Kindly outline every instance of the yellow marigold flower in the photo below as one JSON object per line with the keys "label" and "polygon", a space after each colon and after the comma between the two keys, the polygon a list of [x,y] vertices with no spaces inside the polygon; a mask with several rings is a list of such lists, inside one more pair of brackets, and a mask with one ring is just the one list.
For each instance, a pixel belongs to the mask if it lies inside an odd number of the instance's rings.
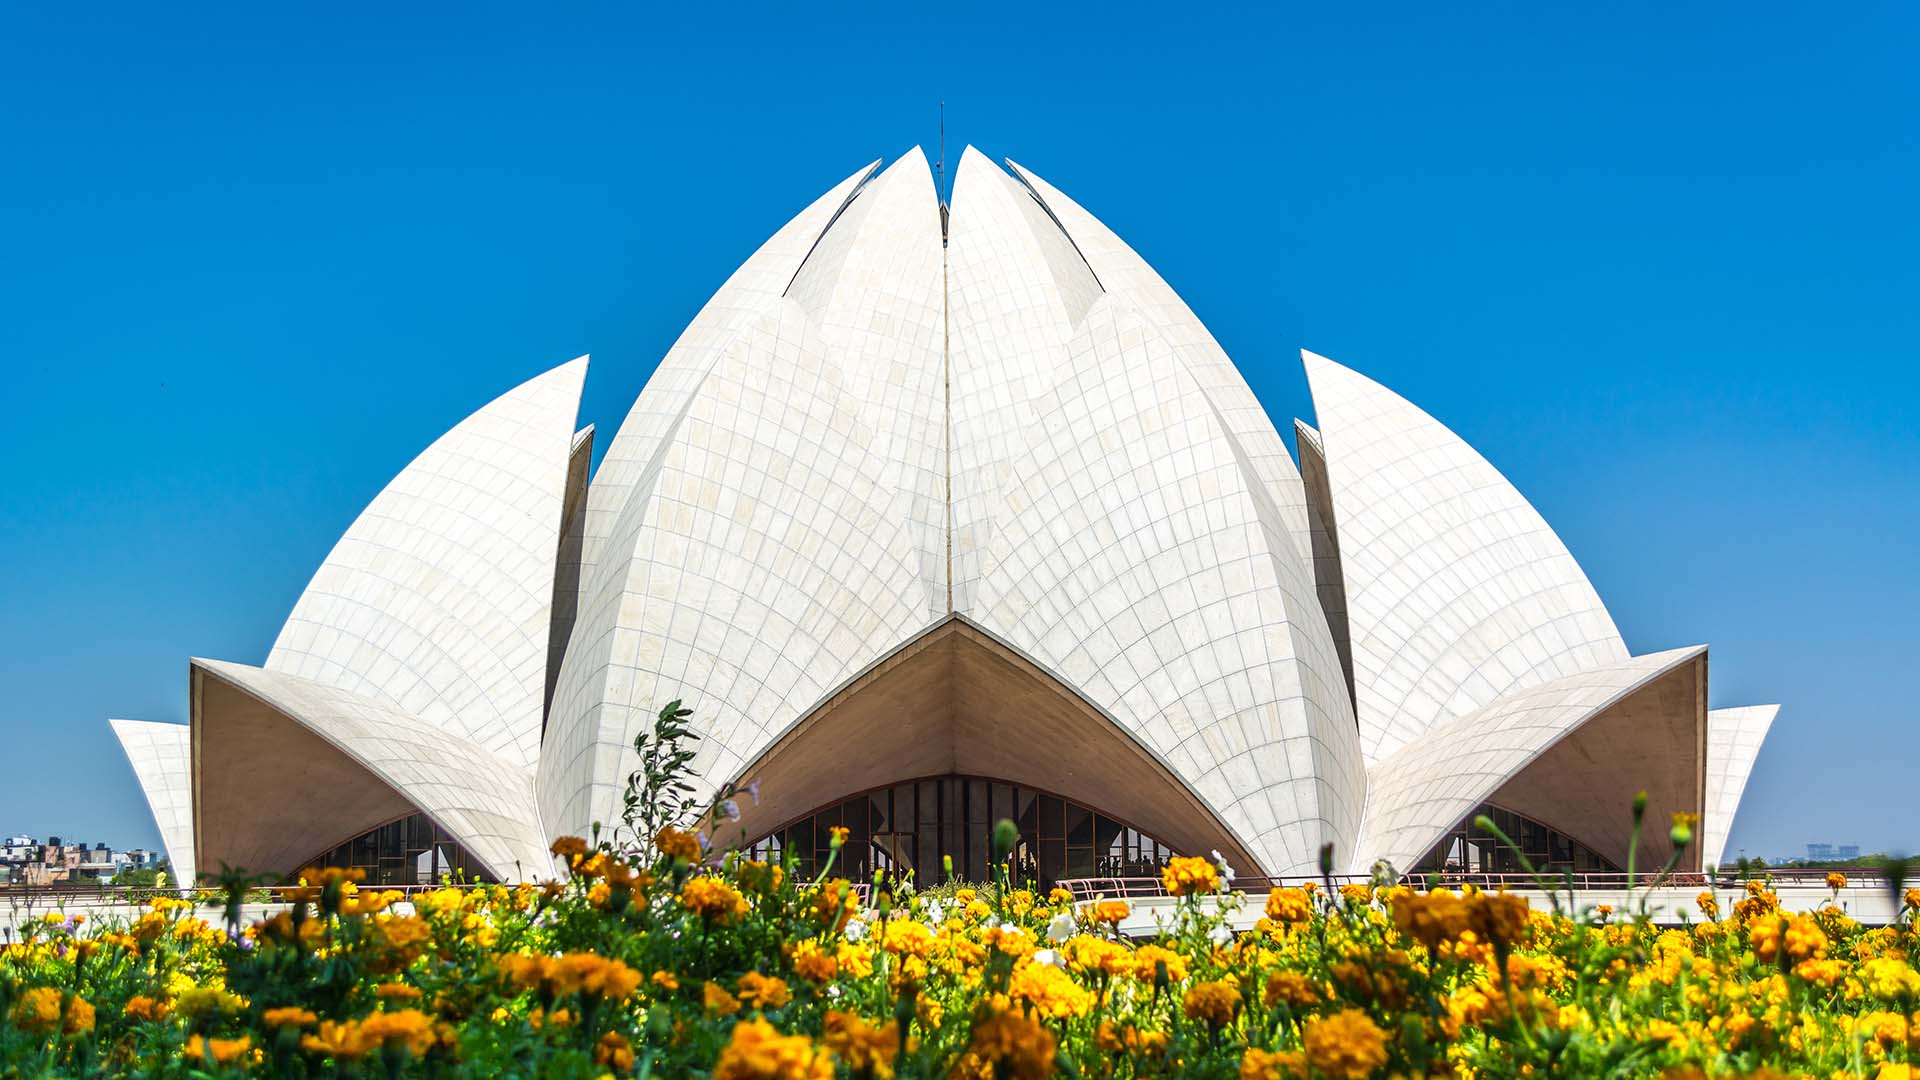
{"label": "yellow marigold flower", "polygon": [[1892,1001],[1907,997],[1920,996],[1920,975],[1903,959],[1893,956],[1882,956],[1868,960],[1857,969],[1856,975],[1865,990],[1877,998]]}
{"label": "yellow marigold flower", "polygon": [[998,1080],[1041,1080],[1053,1074],[1057,1047],[1056,1038],[1036,1020],[1012,1011],[995,1011],[974,1025],[967,1053],[955,1071],[962,1077]]}
{"label": "yellow marigold flower", "polygon": [[1255,1047],[1248,1047],[1242,1059],[1239,1071],[1239,1080],[1305,1080],[1307,1072],[1304,1056],[1298,1052],[1284,1051],[1280,1052],[1268,1051]]}
{"label": "yellow marigold flower", "polygon": [[836,957],[825,953],[813,939],[807,939],[793,947],[790,960],[797,976],[812,982],[824,983],[833,979],[838,974],[838,963]]}
{"label": "yellow marigold flower", "polygon": [[359,1022],[362,1036],[370,1043],[379,1043],[390,1047],[405,1046],[417,1057],[425,1054],[434,1045],[435,1037],[431,1019],[417,1009],[404,1009],[391,1012],[373,1013]]}
{"label": "yellow marigold flower", "polygon": [[310,1026],[318,1022],[318,1016],[311,1011],[298,1007],[282,1007],[266,1010],[262,1016],[263,1023],[269,1028],[278,1028],[287,1026],[300,1027]]}
{"label": "yellow marigold flower", "polygon": [[1392,902],[1392,911],[1396,927],[1401,934],[1424,945],[1430,950],[1437,950],[1442,943],[1458,940],[1462,934],[1470,930],[1472,920],[1465,901],[1447,890],[1436,890],[1426,894],[1407,893],[1395,896]]}
{"label": "yellow marigold flower", "polygon": [[604,908],[611,896],[611,887],[606,881],[597,881],[588,889],[587,898],[590,905],[597,908]]}
{"label": "yellow marigold flower", "polygon": [[621,961],[585,952],[563,955],[549,967],[549,981],[556,992],[580,992],[591,996],[614,1000],[624,1000],[632,994],[641,981],[640,973]]}
{"label": "yellow marigold flower", "polygon": [[1826,883],[1829,889],[1836,892],[1847,887],[1848,881],[1844,873],[1835,871],[1826,874]]}
{"label": "yellow marigold flower", "polygon": [[1712,891],[1702,891],[1696,898],[1696,903],[1705,916],[1709,919],[1717,919],[1719,915],[1719,904]]}
{"label": "yellow marigold flower", "polygon": [[1305,923],[1311,919],[1312,905],[1307,893],[1297,888],[1274,888],[1269,892],[1265,905],[1265,915],[1276,923],[1289,924]]}
{"label": "yellow marigold flower", "polygon": [[734,1025],[729,1043],[721,1052],[712,1071],[712,1080],[829,1080],[833,1075],[832,1056],[803,1035],[784,1036],[763,1019],[749,1019]]}
{"label": "yellow marigold flower", "polygon": [[792,1000],[788,984],[780,978],[767,976],[757,972],[748,972],[737,980],[735,991],[740,1000],[749,1006],[761,1009],[780,1008]]}
{"label": "yellow marigold flower", "polygon": [[1163,977],[1169,983],[1178,983],[1184,981],[1187,975],[1187,961],[1180,954],[1159,946],[1147,945],[1134,951],[1134,977],[1143,982],[1154,983]]}
{"label": "yellow marigold flower", "polygon": [[1304,1028],[1303,1040],[1307,1059],[1317,1073],[1346,1080],[1362,1080],[1387,1063],[1386,1034],[1366,1013],[1349,1007],[1333,1014],[1308,1020]]}
{"label": "yellow marigold flower", "polygon": [[1090,924],[1116,926],[1131,914],[1131,906],[1124,900],[1100,900],[1092,903],[1083,908],[1083,914]]}
{"label": "yellow marigold flower", "polygon": [[1531,933],[1529,906],[1524,898],[1506,893],[1477,893],[1467,900],[1471,928],[1484,939],[1506,945],[1518,945],[1527,941]]}
{"label": "yellow marigold flower", "polygon": [[744,897],[723,879],[709,874],[691,878],[683,885],[680,897],[683,906],[709,921],[725,921],[746,915],[750,908]]}
{"label": "yellow marigold flower", "polygon": [[1081,986],[1066,972],[1050,964],[1026,960],[1017,965],[1009,982],[1009,994],[1014,998],[1028,1002],[1038,1014],[1049,1019],[1061,1019],[1086,1015],[1095,1003],[1093,994]]}
{"label": "yellow marigold flower", "polygon": [[1920,887],[1912,887],[1905,890],[1903,894],[1903,903],[1906,908],[1920,910]]}
{"label": "yellow marigold flower", "polygon": [[244,1035],[233,1039],[208,1038],[201,1036],[188,1037],[180,1052],[184,1058],[208,1064],[224,1065],[232,1062],[249,1052],[252,1048],[251,1035]]}
{"label": "yellow marigold flower", "polygon": [[656,833],[654,840],[656,846],[663,856],[690,863],[697,862],[702,854],[698,838],[695,833],[669,826],[663,828]]}
{"label": "yellow marigold flower", "polygon": [[878,1080],[892,1080],[899,1044],[898,1022],[890,1021],[883,1025],[870,1023],[853,1013],[829,1009],[824,1020],[822,1042],[855,1076],[870,1075]]}
{"label": "yellow marigold flower", "polygon": [[1912,1066],[1906,1063],[1886,1062],[1881,1064],[1875,1075],[1875,1080],[1920,1080],[1916,1075]]}
{"label": "yellow marigold flower", "polygon": [[1214,892],[1219,886],[1218,869],[1211,861],[1200,857],[1177,857],[1170,860],[1162,872],[1162,882],[1168,893],[1177,897]]}
{"label": "yellow marigold flower", "polygon": [[1190,1020],[1204,1021],[1215,1029],[1229,1026],[1237,1015],[1243,1000],[1240,991],[1231,983],[1224,980],[1215,980],[1196,983],[1186,991],[1182,1001],[1183,1014]]}
{"label": "yellow marigold flower", "polygon": [[743,860],[737,868],[737,877],[742,886],[752,891],[764,894],[770,894],[778,891],[785,880],[785,868],[777,863],[753,860]]}
{"label": "yellow marigold flower", "polygon": [[1048,902],[1053,905],[1058,906],[1071,903],[1074,895],[1067,889],[1056,886],[1049,891]]}
{"label": "yellow marigold flower", "polygon": [[729,1016],[738,1012],[741,1007],[740,1001],[717,983],[708,980],[703,986],[703,1007],[708,1014],[714,1016]]}

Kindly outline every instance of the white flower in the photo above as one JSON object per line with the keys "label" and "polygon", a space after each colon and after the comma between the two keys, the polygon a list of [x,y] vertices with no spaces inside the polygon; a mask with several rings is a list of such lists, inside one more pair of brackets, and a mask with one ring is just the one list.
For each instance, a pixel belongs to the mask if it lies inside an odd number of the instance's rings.
{"label": "white flower", "polygon": [[937,929],[944,920],[945,916],[940,905],[936,902],[929,907],[924,917],[930,928]]}
{"label": "white flower", "polygon": [[1216,946],[1223,946],[1229,944],[1233,939],[1233,933],[1226,925],[1220,925],[1213,928],[1208,935],[1209,940]]}
{"label": "white flower", "polygon": [[985,929],[994,929],[999,927],[1000,921],[997,916],[989,915],[982,920],[982,927]]}
{"label": "white flower", "polygon": [[1041,949],[1032,954],[1032,960],[1037,963],[1048,964],[1064,970],[1066,966],[1065,959],[1054,949]]}
{"label": "white flower", "polygon": [[1047,929],[1047,940],[1054,942],[1065,941],[1077,932],[1077,922],[1070,913],[1062,912],[1055,915],[1049,923]]}
{"label": "white flower", "polygon": [[866,932],[866,925],[861,919],[852,919],[846,925],[843,932],[847,941],[857,943],[864,939]]}
{"label": "white flower", "polygon": [[1222,877],[1227,885],[1231,885],[1234,878],[1234,872],[1220,852],[1216,849],[1211,852],[1213,860],[1216,864]]}

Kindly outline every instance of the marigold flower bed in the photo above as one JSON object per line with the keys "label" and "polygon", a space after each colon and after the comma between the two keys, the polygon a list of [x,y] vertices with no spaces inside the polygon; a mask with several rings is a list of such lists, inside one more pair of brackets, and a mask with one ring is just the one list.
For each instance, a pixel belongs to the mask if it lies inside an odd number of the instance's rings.
{"label": "marigold flower bed", "polygon": [[[193,902],[161,898],[132,923],[99,927],[47,921],[0,951],[0,1076],[532,1076],[824,1080],[829,1077],[1237,1077],[1249,1080],[1391,1076],[1730,1076],[1905,1077],[1920,1048],[1913,892],[1900,925],[1866,930],[1837,910],[1787,916],[1763,882],[1738,893],[1701,894],[1698,922],[1664,930],[1626,912],[1540,913],[1512,896],[1356,886],[1232,894],[1207,859],[1176,860],[1165,875],[1178,909],[1152,942],[1119,939],[1125,901],[1073,904],[1066,894],[981,887],[875,890],[866,904],[845,880],[797,880],[790,868],[730,856],[705,867],[688,835],[670,829],[628,854],[570,839],[555,846],[573,872],[548,886],[448,888],[420,895],[408,913],[393,893],[359,888],[346,871],[311,870],[292,910],[251,926],[230,921],[243,886]],[[1242,903],[1263,912],[1251,933],[1231,934],[1221,910]]]}

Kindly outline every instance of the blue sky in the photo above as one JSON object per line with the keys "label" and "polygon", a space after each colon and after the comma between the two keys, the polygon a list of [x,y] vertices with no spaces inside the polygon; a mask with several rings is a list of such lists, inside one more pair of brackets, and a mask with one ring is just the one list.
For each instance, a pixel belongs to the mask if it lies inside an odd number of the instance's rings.
{"label": "blue sky", "polygon": [[68,4],[0,13],[0,363],[8,406],[0,438],[0,829],[131,844],[158,840],[105,718],[185,719],[188,654],[258,663],[309,574],[356,512],[418,449],[494,394],[561,360],[594,354],[582,415],[609,433],[698,304],[768,232],[859,164],[937,140],[936,102],[946,100],[950,158],[967,142],[1032,167],[1116,228],[1183,294],[1237,362],[1279,426],[1311,411],[1296,351],[1304,345],[1366,372],[1422,405],[1478,447],[1534,501],[1582,561],[1636,652],[1711,642],[1713,705],[1785,702],[1728,847],[1769,854],[1820,839],[1920,848],[1910,781],[1920,763],[1912,674],[1920,648],[1920,355],[1919,14],[1908,4],[1847,5],[1437,6],[1208,12],[1198,5],[1064,9],[780,5],[701,19],[612,4],[534,20],[525,6],[297,11]]}

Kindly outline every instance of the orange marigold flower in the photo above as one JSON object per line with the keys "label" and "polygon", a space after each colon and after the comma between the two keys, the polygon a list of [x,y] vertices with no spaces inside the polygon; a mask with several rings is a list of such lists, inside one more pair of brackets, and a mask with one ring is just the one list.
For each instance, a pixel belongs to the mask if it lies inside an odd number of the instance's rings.
{"label": "orange marigold flower", "polygon": [[1826,874],[1826,883],[1829,888],[1836,892],[1847,887],[1848,880],[1844,873],[1835,871]]}
{"label": "orange marigold flower", "polygon": [[957,1071],[963,1076],[1004,1080],[1040,1080],[1053,1075],[1058,1042],[1049,1030],[1036,1020],[1015,1012],[996,1011],[974,1025],[966,1056]]}
{"label": "orange marigold flower", "polygon": [[758,972],[749,972],[737,979],[736,988],[737,997],[747,1005],[764,1010],[784,1006],[792,999],[788,984],[780,978],[766,976]]}
{"label": "orange marigold flower", "polygon": [[1301,1053],[1289,1051],[1269,1051],[1254,1047],[1248,1047],[1242,1059],[1238,1075],[1241,1080],[1303,1080],[1308,1075],[1304,1057]]}
{"label": "orange marigold flower", "polygon": [[78,996],[65,995],[58,989],[44,986],[29,989],[22,993],[14,1008],[14,1024],[24,1030],[43,1035],[57,1031],[67,1035],[79,1034],[92,1030],[95,1023],[95,1011],[92,1005]]}
{"label": "orange marigold flower", "polygon": [[842,826],[832,826],[829,830],[831,847],[838,848],[844,845],[850,836],[850,829]]}
{"label": "orange marigold flower", "polygon": [[405,1046],[416,1056],[424,1055],[433,1046],[436,1039],[431,1019],[417,1009],[404,1009],[391,1012],[373,1013],[360,1022],[361,1032],[368,1042],[384,1044],[390,1047]]}
{"label": "orange marigold flower", "polygon": [[807,939],[792,948],[790,959],[795,972],[798,976],[811,982],[824,983],[834,979],[838,972],[838,963],[836,957],[827,953],[812,939]]}
{"label": "orange marigold flower", "polygon": [[1238,1013],[1243,1000],[1240,991],[1231,983],[1223,979],[1196,983],[1185,992],[1182,1002],[1183,1012],[1188,1019],[1202,1021],[1217,1029],[1230,1025]]}
{"label": "orange marigold flower", "polygon": [[655,845],[662,855],[668,858],[692,863],[698,861],[702,855],[697,835],[689,831],[667,826],[659,830],[654,837]]}
{"label": "orange marigold flower", "polygon": [[1317,1073],[1345,1080],[1363,1080],[1387,1063],[1386,1034],[1366,1013],[1349,1007],[1333,1014],[1308,1020],[1304,1028],[1303,1041],[1307,1059]]}
{"label": "orange marigold flower", "polygon": [[297,1007],[281,1007],[266,1010],[262,1016],[263,1023],[270,1028],[311,1026],[319,1021],[317,1015],[309,1010]]}
{"label": "orange marigold flower", "polygon": [[1305,975],[1297,971],[1283,970],[1271,974],[1266,981],[1263,993],[1263,1001],[1270,1008],[1283,1003],[1291,1007],[1297,1008],[1317,1003],[1323,996],[1320,987]]}
{"label": "orange marigold flower", "polygon": [[884,1024],[872,1024],[853,1013],[829,1009],[824,1020],[822,1042],[855,1075],[870,1075],[879,1080],[889,1080],[894,1074],[894,1064],[899,1046],[898,1022],[890,1021]]}
{"label": "orange marigold flower", "polygon": [[832,1056],[803,1035],[784,1036],[763,1019],[749,1019],[734,1025],[729,1043],[721,1052],[713,1068],[712,1080],[829,1080],[833,1075]]}
{"label": "orange marigold flower", "polygon": [[126,1016],[139,1020],[155,1021],[163,1019],[171,1010],[166,1003],[144,995],[136,995],[128,999],[122,1010]]}
{"label": "orange marigold flower", "polygon": [[1307,893],[1297,888],[1275,888],[1270,891],[1265,904],[1265,915],[1276,923],[1291,924],[1308,922],[1312,913],[1312,903]]}
{"label": "orange marigold flower", "polygon": [[1207,859],[1199,857],[1177,857],[1170,860],[1162,872],[1162,883],[1169,894],[1179,897],[1215,891],[1219,885],[1219,875],[1217,867]]}
{"label": "orange marigold flower", "polygon": [[562,836],[554,841],[550,849],[551,853],[557,856],[570,861],[584,855],[588,849],[587,843],[583,838],[575,836]]}
{"label": "orange marigold flower", "polygon": [[601,1037],[594,1050],[593,1060],[597,1064],[609,1067],[621,1072],[630,1072],[635,1062],[635,1055],[628,1040],[615,1032],[609,1031]]}
{"label": "orange marigold flower", "polygon": [[375,988],[375,996],[382,1001],[417,1001],[423,996],[420,990],[407,984],[395,982],[379,983]]}
{"label": "orange marigold flower", "polygon": [[207,1064],[225,1065],[232,1062],[249,1052],[252,1048],[251,1035],[243,1035],[234,1039],[224,1039],[195,1036],[187,1039],[181,1050],[182,1057]]}
{"label": "orange marigold flower", "polygon": [[708,1014],[714,1016],[729,1016],[738,1012],[741,1007],[740,1001],[718,984],[708,980],[703,987],[703,1007]]}
{"label": "orange marigold flower", "polygon": [[750,907],[743,896],[723,879],[709,874],[691,878],[683,885],[680,897],[683,906],[709,921],[723,921],[746,915]]}
{"label": "orange marigold flower", "polygon": [[1131,906],[1124,900],[1100,900],[1092,903],[1083,908],[1083,913],[1090,924],[1116,926],[1131,914]]}
{"label": "orange marigold flower", "polygon": [[674,973],[664,970],[657,970],[650,977],[651,984],[663,991],[668,992],[678,991],[680,984],[678,978]]}

